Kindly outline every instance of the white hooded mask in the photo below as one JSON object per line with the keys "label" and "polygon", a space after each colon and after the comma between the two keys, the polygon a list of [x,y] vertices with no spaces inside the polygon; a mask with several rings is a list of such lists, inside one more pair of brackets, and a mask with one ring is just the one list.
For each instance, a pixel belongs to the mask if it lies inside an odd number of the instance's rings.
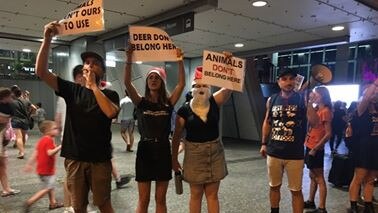
{"label": "white hooded mask", "polygon": [[192,110],[196,115],[200,117],[202,121],[207,122],[207,115],[209,111],[210,105],[210,100],[209,102],[210,94],[210,87],[197,87],[199,88],[194,87],[193,89],[192,87],[192,95],[193,97],[190,102],[190,106]]}

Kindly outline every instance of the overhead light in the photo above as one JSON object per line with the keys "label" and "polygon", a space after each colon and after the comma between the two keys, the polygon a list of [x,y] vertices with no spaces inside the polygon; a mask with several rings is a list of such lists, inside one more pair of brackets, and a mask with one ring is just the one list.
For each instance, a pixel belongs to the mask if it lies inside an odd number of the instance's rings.
{"label": "overhead light", "polygon": [[22,49],[23,52],[31,52],[31,50],[26,48]]}
{"label": "overhead light", "polygon": [[138,64],[142,64],[144,62],[140,61],[137,61],[134,63]]}
{"label": "overhead light", "polygon": [[242,43],[236,43],[234,46],[238,48],[244,47],[244,44]]}
{"label": "overhead light", "polygon": [[339,25],[337,26],[332,27],[332,30],[335,31],[339,31],[344,30],[344,26]]}
{"label": "overhead light", "polygon": [[106,63],[106,67],[116,67],[116,62],[112,60],[106,60],[105,65]]}
{"label": "overhead light", "polygon": [[255,1],[251,4],[255,7],[262,7],[267,5],[267,2],[265,1]]}
{"label": "overhead light", "polygon": [[69,54],[65,52],[57,52],[57,56],[65,57],[69,56]]}
{"label": "overhead light", "polygon": [[298,53],[298,56],[304,56],[306,54],[304,53]]}

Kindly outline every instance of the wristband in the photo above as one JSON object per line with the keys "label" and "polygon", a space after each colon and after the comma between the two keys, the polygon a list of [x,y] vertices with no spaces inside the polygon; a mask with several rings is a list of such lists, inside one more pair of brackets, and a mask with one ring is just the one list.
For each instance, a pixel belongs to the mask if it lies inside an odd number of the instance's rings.
{"label": "wristband", "polygon": [[262,142],[261,145],[264,146],[262,145],[267,145],[267,143],[266,142]]}

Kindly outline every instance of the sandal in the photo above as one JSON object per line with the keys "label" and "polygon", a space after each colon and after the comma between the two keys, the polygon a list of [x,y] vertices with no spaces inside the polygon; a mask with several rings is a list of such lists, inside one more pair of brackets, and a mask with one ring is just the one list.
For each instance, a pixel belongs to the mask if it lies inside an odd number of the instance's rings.
{"label": "sandal", "polygon": [[11,191],[7,192],[3,192],[1,193],[1,197],[7,197],[15,195],[21,192],[20,190],[12,189]]}
{"label": "sandal", "polygon": [[50,204],[49,206],[49,210],[57,209],[60,208],[64,207],[64,204],[62,203],[57,202],[53,204]]}

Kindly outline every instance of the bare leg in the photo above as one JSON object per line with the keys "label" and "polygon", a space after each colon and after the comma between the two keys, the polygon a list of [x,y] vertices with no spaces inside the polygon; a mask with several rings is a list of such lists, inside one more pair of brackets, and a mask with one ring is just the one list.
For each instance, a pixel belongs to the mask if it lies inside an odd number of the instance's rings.
{"label": "bare leg", "polygon": [[138,205],[136,211],[138,213],[147,213],[148,211],[148,207],[150,199],[151,183],[152,182],[138,182],[138,194],[139,192]]}
{"label": "bare leg", "polygon": [[281,185],[273,187],[270,187],[270,200],[271,208],[279,208],[280,196],[280,189]]}
{"label": "bare leg", "polygon": [[304,201],[302,191],[291,191],[292,197],[292,205],[293,213],[303,213],[304,203]]}
{"label": "bare leg", "polygon": [[109,199],[105,201],[103,205],[99,206],[100,212],[103,213],[114,213],[114,210],[112,206],[111,201],[110,199]]}
{"label": "bare leg", "polygon": [[208,210],[209,213],[219,213],[220,209],[219,204],[218,194],[220,183],[220,181],[212,183],[206,184],[205,185],[205,195],[207,200]]}
{"label": "bare leg", "polygon": [[360,168],[355,168],[353,178],[349,188],[349,197],[350,201],[358,201],[360,188],[361,184],[367,175],[368,171],[366,169]]}
{"label": "bare leg", "polygon": [[190,184],[190,200],[189,205],[190,213],[200,213],[201,211],[202,198],[204,193],[204,185],[200,184]]}
{"label": "bare leg", "polygon": [[167,181],[156,181],[155,197],[156,207],[156,213],[166,213],[167,211],[166,199],[166,195],[168,187],[169,182]]}

